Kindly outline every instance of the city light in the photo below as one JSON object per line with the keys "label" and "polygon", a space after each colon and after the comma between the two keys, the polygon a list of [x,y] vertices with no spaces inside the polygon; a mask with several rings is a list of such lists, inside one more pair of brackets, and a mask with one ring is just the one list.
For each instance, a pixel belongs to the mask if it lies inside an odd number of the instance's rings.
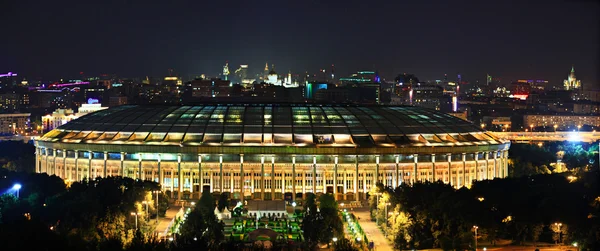
{"label": "city light", "polygon": [[17,183],[13,185],[12,190],[14,190],[17,198],[19,198],[19,193],[21,188],[22,188],[21,184]]}

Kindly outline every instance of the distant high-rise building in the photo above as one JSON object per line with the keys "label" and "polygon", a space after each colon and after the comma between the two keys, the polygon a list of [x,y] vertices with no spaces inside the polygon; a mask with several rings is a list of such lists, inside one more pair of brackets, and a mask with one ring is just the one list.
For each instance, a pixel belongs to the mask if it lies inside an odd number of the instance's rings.
{"label": "distant high-rise building", "polygon": [[0,114],[0,134],[18,134],[22,133],[28,128],[30,120],[30,113],[8,113],[4,114]]}
{"label": "distant high-rise building", "polygon": [[263,73],[263,80],[266,80],[268,78],[269,72],[268,61],[267,63],[266,61],[265,66]]}
{"label": "distant high-rise building", "polygon": [[576,79],[574,68],[574,65],[567,79],[565,80],[564,81],[564,86],[565,90],[573,90],[581,88],[581,81]]}
{"label": "distant high-rise building", "polygon": [[335,80],[335,68],[333,63],[331,66],[331,79],[332,81]]}
{"label": "distant high-rise building", "polygon": [[275,73],[275,69],[274,65],[272,65],[271,69],[272,70],[268,73],[267,78],[265,81],[266,83],[276,85],[282,85],[282,83],[280,79],[278,79],[278,76],[276,72]]}
{"label": "distant high-rise building", "polygon": [[230,73],[228,66],[228,62],[226,62],[226,63],[223,67],[223,78],[224,80],[228,80],[228,77]]}
{"label": "distant high-rise building", "polygon": [[241,66],[237,69],[236,69],[234,73],[239,80],[241,81],[246,78],[247,78],[247,75],[248,65],[239,65]]}

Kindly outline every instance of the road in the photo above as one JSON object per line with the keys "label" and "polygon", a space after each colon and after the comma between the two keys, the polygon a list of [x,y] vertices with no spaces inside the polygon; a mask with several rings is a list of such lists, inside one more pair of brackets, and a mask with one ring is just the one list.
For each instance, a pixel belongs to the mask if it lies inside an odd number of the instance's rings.
{"label": "road", "polygon": [[502,139],[507,139],[513,141],[575,141],[590,142],[594,142],[600,139],[600,132],[567,132],[562,131],[558,132],[493,132],[491,133]]}
{"label": "road", "polygon": [[393,250],[393,249],[389,242],[381,231],[377,226],[376,223],[371,221],[369,212],[367,207],[357,208],[353,210],[354,215],[360,218],[358,221],[367,236],[368,240],[374,242],[374,250]]}
{"label": "road", "polygon": [[171,223],[177,214],[181,207],[179,206],[171,206],[166,212],[166,213],[165,217],[160,217],[159,219],[159,223],[156,229],[156,233],[157,233],[159,238],[164,238],[166,233],[168,233]]}

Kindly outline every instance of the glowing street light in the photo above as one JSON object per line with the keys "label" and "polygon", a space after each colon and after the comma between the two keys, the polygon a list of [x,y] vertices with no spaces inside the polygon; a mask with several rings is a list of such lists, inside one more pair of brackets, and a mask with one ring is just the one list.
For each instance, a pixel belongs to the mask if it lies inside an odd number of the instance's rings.
{"label": "glowing street light", "polygon": [[[149,202],[150,201],[143,201],[142,204],[144,204],[146,208],[146,215],[148,216],[149,214],[148,208]],[[146,216],[147,220],[149,220],[149,217],[147,217]]]}
{"label": "glowing street light", "polygon": [[558,241],[557,245],[558,243],[562,243],[561,240],[561,231],[562,223],[558,222],[557,222],[553,224],[557,227],[558,231],[559,239],[558,237]]}
{"label": "glowing street light", "polygon": [[135,228],[137,231],[138,227],[138,217],[139,213],[135,212],[131,212],[131,215],[134,216],[135,216]]}
{"label": "glowing street light", "polygon": [[387,237],[388,227],[388,206],[392,204],[390,202],[386,202],[388,203],[385,203],[385,219],[386,219],[385,223],[386,231],[383,233],[385,233],[385,237]]}
{"label": "glowing street light", "polygon": [[475,250],[477,250],[477,234],[478,226],[474,225],[476,226],[473,226],[473,227],[475,234]]}
{"label": "glowing street light", "polygon": [[338,238],[337,240],[337,237],[333,237],[332,241],[333,239],[333,242],[337,242]]}
{"label": "glowing street light", "polygon": [[159,196],[160,190],[155,190],[157,191],[153,191],[153,193],[156,193],[156,222],[158,225],[159,219]]}
{"label": "glowing street light", "polygon": [[556,132],[558,125],[555,124],[553,127],[554,127],[554,131]]}
{"label": "glowing street light", "polygon": [[16,191],[16,196],[18,200],[19,197],[19,192],[22,187],[21,184],[17,183],[13,185],[12,189]]}
{"label": "glowing street light", "polygon": [[297,204],[295,201],[293,203],[292,201],[293,211],[293,215],[297,214],[296,213],[295,208]]}

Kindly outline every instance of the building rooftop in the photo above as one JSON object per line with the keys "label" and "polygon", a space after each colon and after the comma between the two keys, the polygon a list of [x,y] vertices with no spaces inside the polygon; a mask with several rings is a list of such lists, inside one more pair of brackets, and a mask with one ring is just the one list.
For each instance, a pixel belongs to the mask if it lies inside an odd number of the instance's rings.
{"label": "building rooftop", "polygon": [[339,147],[396,147],[408,145],[474,145],[503,143],[498,138],[471,123],[441,112],[417,107],[399,106],[325,105],[307,104],[219,104],[215,105],[172,106],[126,105],[99,111],[82,117],[51,131],[42,137],[41,141],[72,143],[175,145],[226,145],[260,146],[264,145],[306,147],[334,146]]}

